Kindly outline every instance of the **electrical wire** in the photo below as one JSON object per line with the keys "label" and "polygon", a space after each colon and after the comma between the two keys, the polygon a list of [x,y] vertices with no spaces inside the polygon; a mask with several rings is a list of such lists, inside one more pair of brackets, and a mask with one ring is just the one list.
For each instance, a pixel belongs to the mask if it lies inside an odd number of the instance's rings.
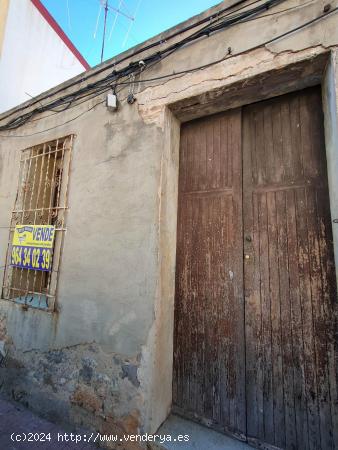
{"label": "electrical wire", "polygon": [[[47,132],[68,124],[96,108],[97,106],[106,102],[106,99],[103,100],[96,103],[88,109],[84,111],[72,118],[64,122],[53,127],[48,128],[40,131],[28,134],[22,135],[12,135],[4,136],[0,135],[0,137],[9,137],[22,138],[29,137]],[[83,101],[78,103],[76,106],[77,106],[94,98],[98,96],[96,95],[95,95],[89,98],[84,99]],[[128,86],[124,86],[120,88],[122,89],[116,91],[117,94],[121,93]],[[124,100],[128,99],[125,95]],[[54,113],[48,116],[54,115],[57,113]]]}
{"label": "electrical wire", "polygon": [[[25,115],[21,116],[13,121],[10,122],[4,126],[6,128],[0,128],[1,129],[14,129],[24,123],[31,118],[31,114],[27,112],[27,115]],[[51,104],[46,105],[42,108],[38,108],[34,110],[34,113],[39,113],[44,112],[47,108],[47,110],[58,106],[61,102],[61,104],[68,101],[69,97],[69,96],[64,98],[62,97]],[[100,84],[104,83],[107,79],[111,78],[111,75],[108,75],[108,76],[97,82],[89,85],[82,90],[80,91],[81,95],[83,91],[93,89],[95,84],[97,85]],[[173,49],[174,50],[178,49],[180,46],[176,44]],[[157,56],[156,60],[159,60],[158,56],[161,56],[163,59],[163,55],[161,55],[156,54],[155,57]],[[147,62],[149,63],[151,59],[151,57],[147,57]],[[196,37],[192,34],[189,38],[193,39]],[[199,32],[204,32],[205,31],[204,27],[203,29],[199,30]],[[74,98],[74,94],[70,94],[72,100]],[[132,63],[129,66],[135,65],[138,66],[138,64]],[[30,106],[36,102],[31,102],[29,106]],[[272,1],[269,2],[273,4],[276,0]],[[13,113],[19,112],[18,111],[18,110],[13,111]],[[8,118],[8,115],[4,117],[3,116],[3,121],[7,116]],[[182,44],[183,45],[187,42],[183,41]],[[123,69],[119,72],[123,73],[124,69]],[[169,48],[164,50],[167,51],[171,49]],[[265,4],[264,7],[267,7],[267,4]],[[252,3],[255,3],[259,0],[256,0],[256,1]],[[167,57],[169,54],[171,53],[167,53]],[[125,73],[126,76],[129,73]],[[42,100],[40,97],[39,101]],[[245,15],[247,18],[247,13]],[[239,8],[242,9],[244,8]],[[79,94],[79,90],[78,93]]]}
{"label": "electrical wire", "polygon": [[[105,100],[98,102],[94,105],[88,109],[82,112],[76,116],[68,120],[67,121],[52,127],[36,132],[29,134],[21,135],[9,136],[5,136],[8,137],[12,137],[21,138],[28,137],[44,133],[66,125],[72,122],[87,113],[94,109],[97,106],[103,103],[105,103]],[[4,136],[0,136],[1,137],[6,137]]]}
{"label": "electrical wire", "polygon": [[[287,31],[264,42],[250,48],[234,54],[229,54],[222,58],[206,64],[194,68],[178,71],[174,73],[170,74],[166,74],[148,79],[144,79],[138,80],[138,83],[149,83],[160,80],[165,79],[173,79],[177,77],[185,74],[194,72],[199,70],[204,69],[224,61],[238,56],[243,53],[249,52],[270,44],[286,36],[295,32],[312,24],[333,13],[338,11],[338,7],[329,12],[315,18],[299,26]],[[127,81],[128,82],[120,82],[116,85],[127,85],[131,83]]]}
{"label": "electrical wire", "polygon": [[[108,87],[104,86],[104,87],[95,91],[92,94],[90,93],[87,94],[77,98],[75,102],[69,102],[67,106],[61,110],[54,110],[50,109],[50,111],[55,111],[51,114],[45,115],[41,115],[41,116],[30,120],[30,123],[39,121],[48,118],[66,110],[76,107],[85,102],[97,97],[98,96],[105,92],[106,92],[112,88],[112,87],[111,83]],[[83,100],[79,102],[78,100],[81,100],[82,98]],[[114,86],[116,87],[116,83]]]}
{"label": "electrical wire", "polygon": [[[165,75],[142,81],[149,82],[169,77],[174,78],[183,74],[203,69],[212,65],[217,64],[227,59],[238,56],[242,53],[254,50],[283,38],[284,37],[300,30],[320,20],[325,17],[338,11],[338,7],[329,12],[311,20],[299,26],[287,31],[264,42],[234,55],[229,55],[229,56],[202,66],[197,67],[192,69],[189,69],[172,74]],[[15,137],[20,138],[42,133],[64,125],[74,120],[90,111],[98,105],[103,103],[106,101],[104,100],[99,102],[92,107],[69,120],[65,122],[54,127],[49,128],[35,133],[23,135],[16,135],[0,136],[3,137]],[[123,85],[126,86],[131,83],[127,82],[122,82],[115,84],[118,86]],[[81,103],[88,100],[86,99]],[[92,98],[96,96],[95,94]]]}
{"label": "electrical wire", "polygon": [[[260,2],[262,0],[255,0],[250,3],[235,10],[234,12],[237,12],[252,5]],[[137,84],[138,83],[145,81],[152,81],[163,78],[167,78],[169,76],[173,75],[173,79],[175,76],[175,74],[171,74],[160,77],[157,77],[153,79],[149,80],[138,80]],[[32,119],[31,122],[36,121],[38,121],[51,116],[55,114],[54,113],[47,116],[42,116],[35,119]],[[219,17],[214,21],[209,23],[213,24],[217,22],[218,20],[223,18],[231,14],[232,13],[228,13]],[[101,92],[106,92],[111,89],[109,84],[108,88],[104,88],[96,95],[100,95]],[[78,105],[78,103],[74,103],[74,104],[68,106],[64,109],[67,109],[74,107]],[[188,71],[184,71],[182,72],[177,72],[176,74],[179,75],[182,73],[186,73]],[[286,10],[284,10],[274,13],[274,15],[284,11]],[[255,17],[250,20],[253,20],[257,19],[260,17]],[[145,69],[147,70],[153,66],[149,66]],[[194,69],[191,69],[191,71],[198,70],[198,68]],[[125,83],[127,85],[131,83],[128,81]],[[291,7],[293,8],[288,8],[287,10],[295,8],[296,7]],[[204,68],[204,66],[200,66],[200,68]],[[63,111],[65,110],[63,109],[59,111]],[[218,60],[216,63],[219,62]],[[313,3],[314,0],[312,0]],[[306,2],[309,3],[311,2]],[[220,60],[221,61],[224,59]],[[210,63],[213,64],[215,63]],[[119,83],[122,84],[124,83]],[[82,96],[85,97],[87,96]]]}
{"label": "electrical wire", "polygon": [[242,21],[242,23],[250,22],[250,21],[254,20],[263,19],[267,17],[275,16],[275,15],[284,13],[292,10],[293,11],[302,8],[307,5],[312,4],[316,1],[314,0],[310,0],[296,6],[294,5],[284,9],[281,9],[275,12],[269,13],[264,14],[264,16],[256,17],[247,19]]}
{"label": "electrical wire", "polygon": [[[328,15],[329,14],[325,14],[306,23],[299,26],[265,42],[242,52],[241,53],[253,50],[269,44],[301,29],[319,20]],[[175,74],[170,74],[146,80],[141,80],[146,82],[150,82],[161,79],[170,77],[172,79],[183,74],[188,73],[205,68],[211,66],[231,57],[237,57],[240,53],[237,54],[229,56],[205,65],[197,67],[193,69],[189,69],[182,71],[178,72]],[[22,137],[34,135],[34,133],[30,135],[10,135],[6,137]],[[123,82],[116,85],[123,85],[127,86],[130,82]],[[338,8],[336,8],[329,13],[337,12]],[[69,122],[68,121],[63,124],[58,125],[55,127],[59,127]],[[78,115],[74,118],[70,120],[72,121],[79,117]],[[91,98],[95,97],[100,94],[94,94]],[[51,130],[49,129],[42,131],[43,132]],[[86,113],[86,112],[80,114],[80,116]],[[80,103],[88,100],[86,99]],[[91,108],[87,111],[89,111],[93,108]],[[42,132],[35,133],[38,134]],[[53,129],[54,127],[50,128]]]}
{"label": "electrical wire", "polygon": [[[202,69],[219,63],[225,60],[230,58],[235,57],[245,52],[251,51],[262,47],[270,44],[281,39],[286,36],[294,33],[324,18],[325,17],[338,11],[338,6],[329,12],[311,20],[299,26],[287,31],[264,42],[234,55],[230,55],[227,57],[202,66],[197,67],[193,69],[188,69],[184,71],[177,72],[176,74],[166,75],[146,80],[142,80],[146,82],[162,79],[168,77],[174,77],[179,76],[183,74]],[[18,138],[29,137],[34,135],[43,133],[65,125],[75,120],[93,109],[100,104],[104,103],[105,100],[102,101],[95,104],[95,105],[71,119],[63,123],[47,129],[35,133],[23,135],[12,135],[4,136],[0,135],[0,137],[9,137]],[[131,83],[122,82],[116,85],[123,85],[125,86]]]}
{"label": "electrical wire", "polygon": [[[184,74],[193,72],[204,69],[211,66],[219,63],[227,59],[240,55],[241,53],[250,51],[265,46],[299,30],[314,23],[331,14],[335,13],[338,9],[338,7],[309,21],[283,33],[255,46],[233,55],[228,55],[225,57],[207,64],[193,68],[181,71],[152,78],[139,80],[138,83],[145,83],[152,82],[163,79],[173,79]],[[77,100],[84,99],[81,103],[74,103],[73,106],[77,106],[85,101],[87,101],[89,96],[93,98],[111,89],[113,84],[115,87],[120,86],[125,86],[130,85],[130,81],[121,81],[115,80],[115,82],[109,79],[109,83],[102,86],[98,86],[95,90],[89,93],[83,92],[82,97],[78,97]],[[70,108],[74,100],[71,100],[63,110]],[[25,117],[26,121],[30,120],[33,112],[29,112],[29,116]],[[14,127],[20,126],[14,120]],[[20,135],[14,136],[14,135],[7,137],[24,137]],[[120,74],[120,78],[126,75]],[[70,120],[75,120],[78,116]],[[129,75],[133,74],[132,70]],[[83,115],[86,111],[80,115]],[[92,109],[91,107],[88,111]]]}
{"label": "electrical wire", "polygon": [[[237,2],[219,11],[214,14],[202,19],[199,21],[175,32],[170,35],[156,41],[140,48],[136,49],[132,55],[127,55],[111,63],[105,65],[94,72],[93,70],[87,75],[70,83],[66,86],[62,86],[57,90],[53,92],[53,96],[63,91],[79,84],[111,68],[115,67],[125,61],[139,54],[163,44],[173,39],[179,35],[184,33],[220,16],[225,12],[233,9],[240,5],[244,4],[248,0],[238,0]],[[51,96],[46,94],[46,95],[42,97],[40,96],[38,100],[32,101],[29,105],[18,108],[10,112],[2,118],[2,120],[7,118],[12,115],[33,105],[38,102],[49,98]],[[253,3],[257,3],[262,0],[256,0],[250,4],[242,7],[241,9],[251,5]],[[238,10],[233,11],[237,12]]]}
{"label": "electrical wire", "polygon": [[[21,126],[31,119],[34,115],[42,113],[48,110],[52,110],[60,106],[74,101],[75,98],[87,93],[91,94],[92,91],[101,86],[109,86],[111,82],[121,77],[129,76],[131,74],[139,74],[140,70],[140,61],[132,62],[126,67],[117,71],[115,70],[102,79],[88,85],[74,93],[59,98],[43,106],[38,107],[31,111],[16,118],[11,120],[4,125],[0,127],[0,131],[11,130],[15,129]],[[209,36],[212,33],[233,25],[249,17],[252,17],[276,4],[286,0],[269,0],[258,6],[237,14],[233,14],[229,17],[225,17],[220,23],[213,21],[213,23],[207,27],[204,27],[191,35],[172,45],[156,53],[144,58],[143,63],[147,66],[151,65],[167,57],[175,51],[187,44],[205,36]]]}

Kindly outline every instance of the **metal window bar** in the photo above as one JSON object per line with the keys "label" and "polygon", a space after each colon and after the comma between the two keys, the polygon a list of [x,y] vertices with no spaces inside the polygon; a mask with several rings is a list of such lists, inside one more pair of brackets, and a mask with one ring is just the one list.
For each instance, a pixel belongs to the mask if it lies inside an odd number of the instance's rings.
{"label": "metal window bar", "polygon": [[[51,312],[55,310],[58,278],[66,221],[66,215],[68,207],[68,187],[72,148],[74,135],[70,135],[62,138],[26,149],[21,152],[19,176],[16,199],[10,222],[4,279],[2,289],[2,298],[40,309],[47,310]],[[11,250],[14,231],[16,225],[55,225],[55,237],[52,255],[52,270],[48,272],[19,268],[11,266]]]}

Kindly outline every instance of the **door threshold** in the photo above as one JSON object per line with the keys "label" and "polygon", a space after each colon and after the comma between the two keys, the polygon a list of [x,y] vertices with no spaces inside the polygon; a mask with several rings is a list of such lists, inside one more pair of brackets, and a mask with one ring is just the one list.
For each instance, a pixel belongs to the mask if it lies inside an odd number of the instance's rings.
{"label": "door threshold", "polygon": [[[182,450],[205,450],[206,448],[209,450],[252,450],[253,447],[250,446],[246,443],[230,437],[207,427],[186,419],[174,414],[171,414],[155,434],[161,436],[156,439],[156,443],[151,444],[151,449]],[[166,439],[169,435],[170,439]]]}

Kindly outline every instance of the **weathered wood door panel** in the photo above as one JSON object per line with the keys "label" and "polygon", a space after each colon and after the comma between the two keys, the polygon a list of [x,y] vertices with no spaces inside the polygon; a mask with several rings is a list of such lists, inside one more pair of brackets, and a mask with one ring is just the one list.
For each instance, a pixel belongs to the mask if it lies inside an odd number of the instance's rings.
{"label": "weathered wood door panel", "polygon": [[338,449],[337,432],[336,352],[334,347],[336,290],[324,140],[320,90],[315,88],[263,102],[243,108],[243,171],[244,264],[246,349],[247,434],[252,443],[262,442],[286,449]]}
{"label": "weathered wood door panel", "polygon": [[241,156],[241,112],[237,110],[182,125],[181,138],[177,251],[175,327],[174,340],[174,370],[173,401],[177,412],[243,438],[245,434],[245,401],[244,330],[242,240],[242,179]]}
{"label": "weathered wood door panel", "polygon": [[257,103],[243,108],[191,122],[182,126],[180,162],[175,313],[173,404],[177,412],[248,441],[259,448],[314,450],[338,449],[337,342],[337,299],[320,88],[312,88],[300,92]]}

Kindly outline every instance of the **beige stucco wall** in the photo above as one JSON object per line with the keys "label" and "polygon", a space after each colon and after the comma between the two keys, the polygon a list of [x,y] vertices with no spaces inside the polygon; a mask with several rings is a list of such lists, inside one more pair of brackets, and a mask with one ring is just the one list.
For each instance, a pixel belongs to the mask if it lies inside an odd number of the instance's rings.
{"label": "beige stucco wall", "polygon": [[[218,64],[176,78],[148,83],[136,83],[135,94],[138,101],[130,106],[126,101],[128,87],[119,92],[119,110],[110,113],[103,102],[104,95],[67,111],[28,124],[10,133],[2,132],[0,143],[0,266],[4,265],[10,215],[15,199],[20,149],[72,133],[76,134],[70,175],[69,208],[58,294],[58,312],[53,314],[31,309],[25,311],[18,305],[0,299],[0,338],[8,342],[12,361],[21,361],[22,369],[7,367],[1,375],[22,401],[57,420],[68,420],[105,431],[109,429],[155,431],[168,414],[171,402],[172,334],[175,262],[179,121],[225,109],[322,82],[331,93],[337,71],[331,70],[331,83],[325,82],[324,69],[338,47],[338,13],[331,14],[326,18],[265,46],[255,47],[321,15],[325,3],[321,1],[306,2],[289,0],[252,20],[198,41],[178,51],[141,75],[144,79],[192,68],[222,59]],[[327,131],[327,139],[332,139],[330,161],[336,161],[337,143],[333,133]],[[338,104],[331,101],[325,117],[332,121]],[[336,196],[331,196],[332,207],[337,209]],[[338,6],[336,0],[331,3],[332,9]]]}

